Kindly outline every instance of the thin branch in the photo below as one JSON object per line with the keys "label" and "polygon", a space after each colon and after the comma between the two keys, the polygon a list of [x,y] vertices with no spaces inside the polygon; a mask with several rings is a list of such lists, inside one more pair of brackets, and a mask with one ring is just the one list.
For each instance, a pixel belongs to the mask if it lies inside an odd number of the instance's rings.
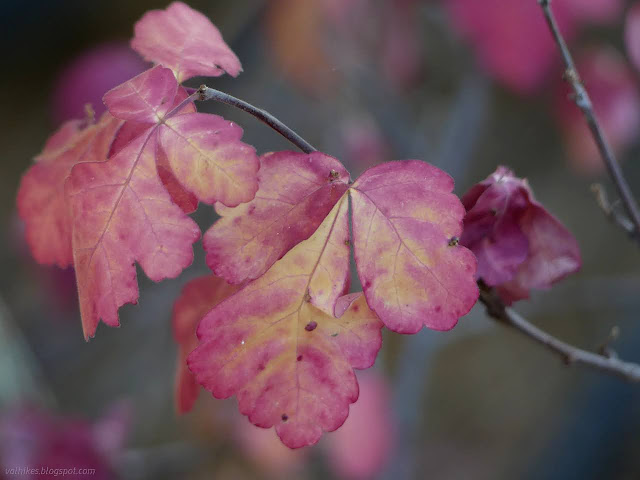
{"label": "thin branch", "polygon": [[240,109],[250,114],[270,127],[287,139],[305,153],[310,153],[317,150],[293,130],[265,110],[258,108],[245,101],[215,89],[210,88],[205,85],[203,85],[198,88],[197,92],[201,101],[212,100],[230,105]]}
{"label": "thin branch", "polygon": [[604,134],[593,108],[592,102],[575,66],[572,56],[560,31],[551,6],[551,0],[538,0],[549,28],[562,56],[566,68],[565,73],[565,79],[573,88],[575,104],[581,109],[604,162],[623,202],[636,232],[640,232],[640,210],[615,156]]}
{"label": "thin branch", "polygon": [[633,224],[628,217],[616,210],[615,206],[610,203],[604,187],[600,184],[596,183],[591,185],[591,189],[598,205],[608,219],[628,234],[631,239],[638,240],[639,238],[639,232],[635,229]]}
{"label": "thin branch", "polygon": [[480,301],[485,305],[488,315],[499,322],[513,328],[549,350],[558,356],[568,365],[583,365],[589,368],[617,376],[630,382],[640,382],[640,365],[623,361],[613,354],[606,356],[586,351],[562,341],[535,326],[509,307],[506,307],[498,295],[494,290],[479,282],[480,290]]}

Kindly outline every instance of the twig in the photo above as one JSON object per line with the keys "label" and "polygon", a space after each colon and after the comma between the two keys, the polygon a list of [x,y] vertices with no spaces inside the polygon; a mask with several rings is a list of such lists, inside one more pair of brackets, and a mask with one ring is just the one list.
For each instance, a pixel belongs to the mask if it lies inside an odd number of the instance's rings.
{"label": "twig", "polygon": [[591,185],[591,189],[596,199],[598,205],[608,219],[624,231],[633,239],[640,239],[639,234],[634,227],[633,223],[626,216],[615,209],[615,205],[612,205],[609,201],[605,190],[603,186],[597,183]]}
{"label": "twig", "polygon": [[551,0],[538,0],[549,28],[562,56],[566,68],[564,78],[571,86],[573,90],[575,103],[582,111],[603,160],[622,200],[636,232],[640,232],[640,211],[635,199],[601,127],[593,108],[592,102],[575,66],[572,56],[560,31],[551,6]]}
{"label": "twig", "polygon": [[485,305],[488,315],[501,323],[513,328],[534,341],[542,345],[562,359],[566,365],[580,364],[592,369],[597,370],[620,377],[630,382],[640,382],[640,365],[620,360],[613,354],[605,356],[583,350],[564,342],[536,327],[519,314],[510,308],[506,307],[498,295],[494,290],[479,282],[480,290],[480,301]]}
{"label": "twig", "polygon": [[256,107],[245,101],[237,98],[221,91],[210,88],[205,85],[201,85],[196,92],[200,95],[199,100],[203,101],[208,100],[213,100],[233,106],[247,112],[279,133],[305,153],[310,153],[317,150],[299,135],[275,117],[266,111]]}

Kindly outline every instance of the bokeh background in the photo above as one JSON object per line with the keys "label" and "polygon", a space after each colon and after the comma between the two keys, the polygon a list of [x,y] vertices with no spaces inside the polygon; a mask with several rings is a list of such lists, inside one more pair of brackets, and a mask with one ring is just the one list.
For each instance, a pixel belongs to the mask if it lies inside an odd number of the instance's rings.
{"label": "bokeh background", "polygon": [[[127,46],[136,20],[148,9],[166,7],[165,1],[3,0],[0,9],[0,365],[0,479],[15,478],[4,469],[34,465],[96,468],[94,479],[378,478],[383,479],[640,479],[640,387],[574,367],[567,368],[540,347],[488,319],[478,305],[451,333],[424,331],[410,337],[385,332],[384,345],[374,369],[361,375],[361,396],[344,428],[325,436],[317,446],[293,452],[279,445],[274,433],[253,427],[237,413],[235,401],[216,401],[203,392],[193,413],[180,417],[174,414],[173,385],[177,350],[170,329],[172,303],[188,280],[207,272],[199,242],[194,263],[179,279],[152,284],[139,269],[140,304],[121,308],[121,329],[100,327],[92,342],[83,342],[72,272],[38,266],[30,257],[14,202],[21,177],[54,129],[67,119],[82,115],[87,101],[100,111],[102,93],[147,67]],[[419,157],[444,169],[454,177],[459,195],[503,163],[529,179],[538,199],[577,236],[584,259],[582,272],[516,306],[518,310],[549,332],[586,348],[597,349],[616,325],[622,334],[611,346],[624,358],[640,362],[640,253],[621,231],[609,224],[589,192],[591,183],[601,183],[616,197],[561,77],[562,68],[535,0],[191,0],[190,5],[210,16],[241,60],[245,71],[237,78],[207,79],[208,84],[269,110],[321,150],[341,159],[355,176],[379,161]],[[606,129],[635,191],[640,193],[640,39],[634,34],[640,5],[624,0],[554,0],[554,7]],[[262,152],[292,148],[282,138],[248,115],[220,104],[199,105],[245,127],[245,140]],[[215,220],[211,207],[201,206],[194,216],[204,229]]]}

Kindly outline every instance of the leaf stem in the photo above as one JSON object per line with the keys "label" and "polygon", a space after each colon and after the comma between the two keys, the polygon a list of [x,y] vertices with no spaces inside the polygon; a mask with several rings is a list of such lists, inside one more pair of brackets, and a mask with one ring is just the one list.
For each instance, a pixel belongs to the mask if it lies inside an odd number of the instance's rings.
{"label": "leaf stem", "polygon": [[270,127],[287,139],[305,153],[310,153],[316,151],[314,147],[293,130],[268,112],[240,99],[221,91],[202,85],[196,91],[199,95],[199,100],[203,101],[208,100],[213,100],[233,106],[250,114]]}
{"label": "leaf stem", "polygon": [[573,90],[575,103],[581,110],[585,118],[586,122],[597,145],[598,149],[611,177],[615,184],[636,232],[640,232],[640,210],[615,156],[607,140],[596,115],[589,95],[580,77],[568,47],[561,33],[551,6],[551,0],[538,0],[553,38],[560,52],[566,68],[564,78],[571,86]]}
{"label": "leaf stem", "polygon": [[485,305],[488,315],[499,322],[516,330],[544,347],[561,358],[566,365],[580,364],[589,368],[617,376],[631,382],[640,382],[640,365],[634,363],[622,361],[614,355],[605,356],[584,350],[564,342],[535,326],[515,311],[505,305],[495,291],[482,282],[479,282],[480,292],[479,301]]}

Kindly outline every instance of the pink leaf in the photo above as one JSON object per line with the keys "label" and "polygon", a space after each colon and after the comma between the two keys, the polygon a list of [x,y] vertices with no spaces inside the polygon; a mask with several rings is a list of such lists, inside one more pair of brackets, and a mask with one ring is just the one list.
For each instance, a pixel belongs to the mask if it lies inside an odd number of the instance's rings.
{"label": "pink leaf", "polygon": [[234,284],[259,277],[289,250],[314,232],[347,188],[349,175],[339,161],[321,153],[304,154],[293,152],[278,152],[263,155],[260,160],[260,169],[258,173],[259,189],[255,197],[251,202],[232,208],[216,205],[216,210],[222,217],[204,235],[203,243],[207,256],[207,263],[214,272]]}
{"label": "pink leaf", "polygon": [[187,368],[186,359],[190,352],[194,350],[197,346],[196,328],[201,319],[214,307],[219,303],[236,292],[239,288],[228,284],[222,279],[212,275],[208,275],[191,280],[183,289],[180,296],[174,304],[172,322],[174,337],[179,346],[175,388],[176,408],[179,413],[185,413],[191,410],[196,399],[200,388],[192,374]]}
{"label": "pink leaf", "polygon": [[173,172],[182,186],[202,201],[209,204],[219,201],[228,206],[235,206],[253,199],[258,188],[257,174],[259,162],[254,148],[240,141],[244,131],[238,126],[218,116],[209,114],[193,113],[195,114],[175,116],[166,120],[160,129],[160,142]]}
{"label": "pink leaf", "polygon": [[529,296],[529,290],[533,288],[547,288],[564,277],[579,270],[581,263],[579,248],[573,236],[550,214],[536,201],[526,181],[515,177],[511,171],[504,167],[499,167],[496,172],[470,190],[462,199],[467,210],[464,233],[460,242],[476,253],[478,260],[478,276],[491,286],[496,286],[504,300],[509,303]]}
{"label": "pink leaf", "polygon": [[97,124],[86,125],[85,121],[74,120],[66,123],[49,139],[43,151],[36,159],[37,163],[24,175],[18,193],[17,202],[19,214],[26,224],[26,238],[36,261],[43,264],[55,264],[63,268],[73,264],[71,238],[71,220],[64,191],[64,185],[72,167],[77,163],[85,161],[105,161],[115,132],[123,122],[105,113]]}
{"label": "pink leaf", "polygon": [[219,31],[207,17],[181,2],[173,2],[164,10],[153,10],[146,13],[135,25],[135,36],[131,43],[132,48],[149,60],[173,69],[179,83],[194,76],[218,76],[227,73],[234,77],[241,71],[240,61],[224,41]]}
{"label": "pink leaf", "polygon": [[472,253],[452,240],[461,233],[464,209],[458,198],[452,193],[453,181],[446,173],[422,161],[389,162],[369,169],[354,184],[350,190],[353,206],[353,226],[355,258],[358,272],[368,303],[388,328],[399,333],[416,333],[424,326],[438,330],[452,329],[459,318],[467,313],[477,300],[478,290],[473,276],[476,269],[476,261]]}
{"label": "pink leaf", "polygon": [[[158,149],[157,154],[156,163],[158,174],[163,184],[174,202],[187,214],[196,210],[198,204],[198,200],[194,195],[183,188],[175,177],[166,155],[162,149]],[[148,123],[131,121],[127,121],[118,132],[112,144],[109,157],[114,155],[131,141],[145,132],[151,127],[155,125],[154,123]],[[169,111],[173,110],[181,104],[188,96],[187,92],[183,87],[179,87],[175,98]],[[195,113],[196,109],[194,104],[190,102],[185,105],[181,110],[175,113],[176,116],[181,115]]]}
{"label": "pink leaf", "polygon": [[147,123],[157,123],[163,120],[165,115],[172,109],[178,89],[178,84],[171,70],[158,65],[144,72],[130,80],[110,90],[104,95],[103,100],[112,115],[124,120]]}
{"label": "pink leaf", "polygon": [[283,443],[291,448],[314,444],[324,431],[332,431],[339,427],[347,417],[349,405],[358,398],[358,388],[353,369],[371,367],[381,345],[380,322],[367,306],[362,295],[353,301],[340,318],[335,318],[331,313],[346,280],[348,269],[349,248],[345,241],[348,237],[347,197],[343,196],[313,235],[296,246],[262,276],[216,307],[204,317],[198,328],[199,346],[188,358],[189,367],[202,385],[218,399],[237,395],[240,410],[255,425],[266,428],[274,426]]}
{"label": "pink leaf", "polygon": [[200,236],[198,226],[174,204],[158,178],[155,163],[156,133],[151,130],[131,142],[107,162],[78,164],[74,167],[67,185],[74,222],[73,238],[74,260],[78,282],[79,299],[85,337],[93,336],[100,318],[111,327],[119,325],[117,310],[120,306],[137,301],[138,291],[134,261],[138,261],[149,278],[154,281],[175,277],[193,261],[192,245]]}

